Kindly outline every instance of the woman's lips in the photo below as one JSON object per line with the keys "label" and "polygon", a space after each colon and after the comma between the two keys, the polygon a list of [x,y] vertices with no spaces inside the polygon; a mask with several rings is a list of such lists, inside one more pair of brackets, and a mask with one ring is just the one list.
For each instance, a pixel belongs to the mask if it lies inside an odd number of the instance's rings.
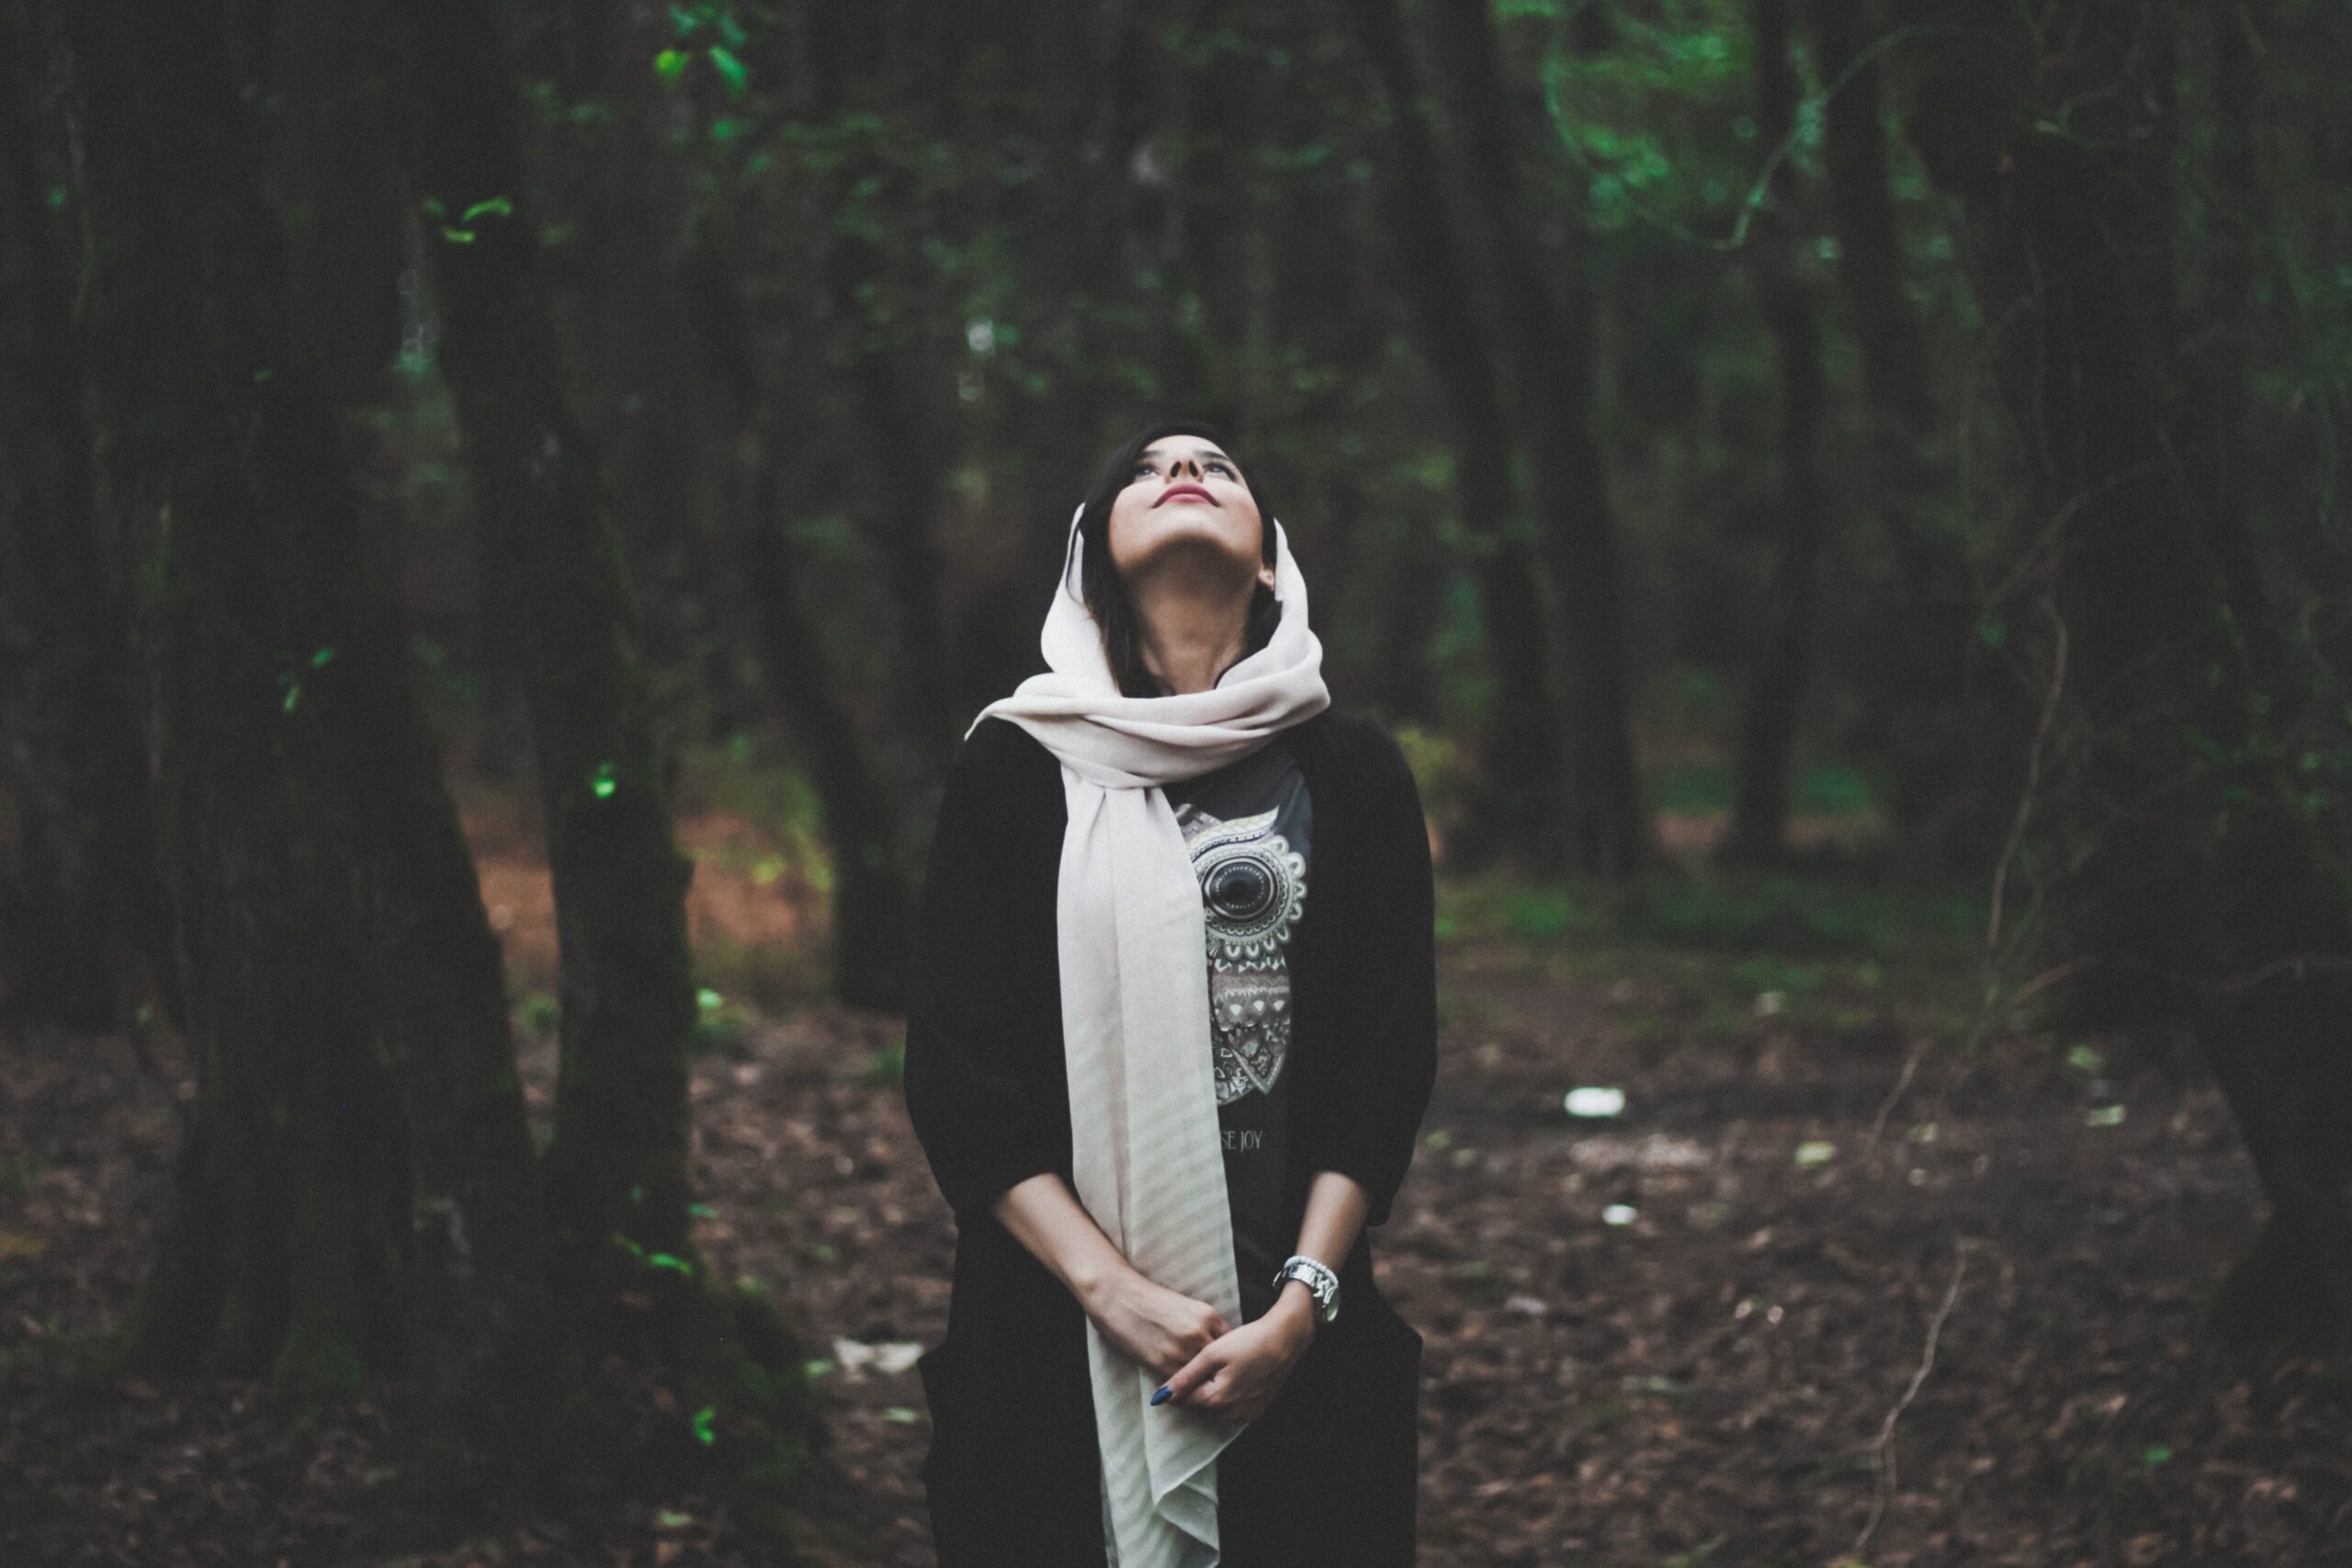
{"label": "woman's lips", "polygon": [[1188,483],[1180,483],[1168,487],[1155,505],[1162,504],[1181,495],[1193,495],[1215,504],[1213,499],[1204,487]]}

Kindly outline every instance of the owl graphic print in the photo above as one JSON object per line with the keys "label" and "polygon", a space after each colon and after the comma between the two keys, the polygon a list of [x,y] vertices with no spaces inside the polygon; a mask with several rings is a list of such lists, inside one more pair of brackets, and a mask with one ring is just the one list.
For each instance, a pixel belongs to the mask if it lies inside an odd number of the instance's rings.
{"label": "owl graphic print", "polygon": [[1203,1046],[1211,1052],[1245,1319],[1256,1319],[1273,1304],[1272,1276],[1295,1246],[1295,1235],[1282,1234],[1287,1153],[1284,1135],[1292,1020],[1290,951],[1306,908],[1313,829],[1311,802],[1295,756],[1278,740],[1216,771],[1165,786],[1202,889],[1212,1037]]}

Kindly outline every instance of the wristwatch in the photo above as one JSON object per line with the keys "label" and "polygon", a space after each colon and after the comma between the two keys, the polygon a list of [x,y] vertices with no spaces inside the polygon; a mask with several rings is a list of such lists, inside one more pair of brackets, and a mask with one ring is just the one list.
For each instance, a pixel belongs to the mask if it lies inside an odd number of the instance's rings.
{"label": "wristwatch", "polygon": [[1285,1280],[1295,1278],[1306,1284],[1314,1299],[1318,1321],[1325,1325],[1335,1320],[1339,1308],[1340,1282],[1336,1274],[1321,1262],[1303,1255],[1293,1255],[1282,1265],[1272,1282],[1278,1295]]}

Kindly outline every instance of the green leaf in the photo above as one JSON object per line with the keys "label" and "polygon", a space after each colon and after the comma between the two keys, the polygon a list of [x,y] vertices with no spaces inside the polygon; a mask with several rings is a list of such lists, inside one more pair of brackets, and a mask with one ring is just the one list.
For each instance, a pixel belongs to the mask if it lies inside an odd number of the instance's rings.
{"label": "green leaf", "polygon": [[715,1407],[707,1405],[694,1413],[692,1419],[692,1428],[696,1440],[707,1447],[715,1444]]}
{"label": "green leaf", "polygon": [[733,95],[740,96],[747,89],[749,71],[731,51],[720,46],[713,46],[706,52]]}
{"label": "green leaf", "polygon": [[445,226],[442,230],[442,235],[447,243],[471,244],[477,237],[472,231],[457,227]]}
{"label": "green leaf", "polygon": [[665,1253],[645,1254],[643,1260],[649,1267],[672,1270],[691,1277],[694,1272],[693,1265],[673,1255]]}
{"label": "green leaf", "polygon": [[503,195],[475,203],[466,209],[459,220],[460,223],[470,223],[480,217],[488,215],[513,216],[514,203]]}
{"label": "green leaf", "polygon": [[664,83],[673,85],[680,80],[689,57],[684,51],[674,49],[664,49],[656,55],[654,64],[655,73]]}
{"label": "green leaf", "polygon": [[605,761],[598,764],[591,779],[591,788],[595,796],[600,799],[611,798],[616,788],[616,767],[611,761]]}

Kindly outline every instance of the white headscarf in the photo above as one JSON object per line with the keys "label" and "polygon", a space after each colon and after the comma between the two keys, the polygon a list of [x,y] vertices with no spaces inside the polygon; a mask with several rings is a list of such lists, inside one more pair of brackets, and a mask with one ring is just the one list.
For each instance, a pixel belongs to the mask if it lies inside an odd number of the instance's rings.
{"label": "white headscarf", "polygon": [[[1279,622],[1266,646],[1238,661],[1210,690],[1149,698],[1123,695],[1110,667],[1102,629],[1082,599],[1081,503],[1040,643],[1049,668],[980,712],[1019,723],[1059,759],[1069,813],[1057,882],[1058,959],[1077,1196],[1108,1237],[1147,1279],[1214,1306],[1232,1327],[1243,1321],[1214,1084],[1204,903],[1185,838],[1160,784],[1193,777],[1245,756],[1329,705],[1305,585],[1278,520],[1274,522]],[[1114,1561],[1123,1568],[1212,1568],[1219,1560],[1215,1459],[1243,1426],[1174,1402],[1149,1404],[1161,1378],[1121,1350],[1089,1321],[1090,1366]]]}

